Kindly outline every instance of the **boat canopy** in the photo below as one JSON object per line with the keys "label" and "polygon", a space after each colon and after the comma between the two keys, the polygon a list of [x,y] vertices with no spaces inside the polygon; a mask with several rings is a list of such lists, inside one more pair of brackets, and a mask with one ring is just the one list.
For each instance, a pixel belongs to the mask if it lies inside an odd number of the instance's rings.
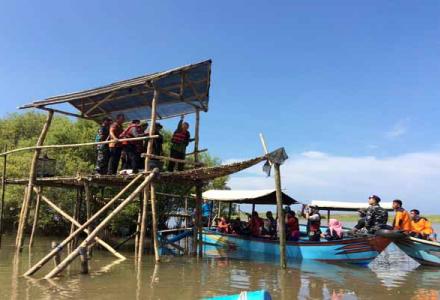
{"label": "boat canopy", "polygon": [[[367,202],[350,202],[332,201],[328,201],[315,200],[311,201],[310,206],[315,206],[319,208],[321,210],[344,211],[357,211],[361,209],[367,209],[369,205],[368,204]],[[393,210],[392,207],[392,202],[380,202],[380,206],[389,211]]]}
{"label": "boat canopy", "polygon": [[[207,200],[227,202],[253,204],[276,205],[276,193],[275,189],[266,189],[264,190],[208,190],[202,194],[202,198]],[[283,204],[288,205],[299,203],[297,201],[286,194],[282,193],[283,200]]]}

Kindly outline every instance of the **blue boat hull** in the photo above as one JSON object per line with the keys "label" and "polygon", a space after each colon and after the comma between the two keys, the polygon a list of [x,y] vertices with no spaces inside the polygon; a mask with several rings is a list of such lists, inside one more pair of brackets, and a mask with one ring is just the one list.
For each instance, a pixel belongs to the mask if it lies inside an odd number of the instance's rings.
{"label": "blue boat hull", "polygon": [[272,299],[270,295],[267,291],[263,290],[259,291],[246,291],[239,294],[233,295],[218,296],[209,298],[205,298],[202,300],[240,300],[244,299],[251,300],[270,300]]}
{"label": "blue boat hull", "polygon": [[440,266],[440,243],[425,240],[412,237],[408,237],[406,238],[397,240],[395,243],[402,251],[422,265],[435,266]]}
{"label": "blue boat hull", "polygon": [[[363,264],[367,264],[376,258],[389,244],[390,240],[382,237],[374,236],[366,236],[333,241],[323,240],[319,242],[314,242],[306,240],[301,240],[297,242],[292,242],[288,241],[286,244],[286,255],[288,260],[315,260],[327,262],[345,262]],[[229,253],[233,254],[236,251],[242,253],[249,253],[249,259],[252,253],[276,256],[279,256],[279,244],[277,240],[236,235],[232,234],[224,234],[211,230],[204,230],[203,235],[203,242],[207,245],[212,245],[221,248],[226,249],[225,254]]]}

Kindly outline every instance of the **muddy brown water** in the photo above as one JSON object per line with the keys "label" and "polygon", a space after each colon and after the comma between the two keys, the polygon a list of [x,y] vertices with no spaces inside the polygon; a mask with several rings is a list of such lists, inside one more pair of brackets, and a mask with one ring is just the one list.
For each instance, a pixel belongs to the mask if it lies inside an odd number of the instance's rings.
{"label": "muddy brown water", "polygon": [[342,264],[329,264],[306,261],[291,264],[287,270],[280,270],[276,261],[230,259],[215,255],[201,259],[186,257],[163,257],[160,265],[155,265],[152,256],[146,256],[139,272],[131,252],[124,253],[129,259],[121,261],[103,251],[94,251],[91,262],[89,275],[81,275],[78,260],[59,277],[52,280],[41,279],[49,270],[53,262],[30,278],[21,276],[30,266],[48,252],[51,238],[38,237],[31,254],[26,249],[18,256],[14,255],[14,236],[4,236],[0,256],[0,299],[183,299],[199,299],[216,295],[233,294],[245,290],[267,289],[275,299],[440,299],[440,270],[435,268],[421,267],[391,244],[378,258],[367,267]]}

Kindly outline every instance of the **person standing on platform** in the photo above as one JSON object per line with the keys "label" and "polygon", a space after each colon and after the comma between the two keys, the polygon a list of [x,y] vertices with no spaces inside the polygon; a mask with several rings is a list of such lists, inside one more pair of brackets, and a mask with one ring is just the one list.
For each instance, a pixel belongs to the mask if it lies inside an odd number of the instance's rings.
{"label": "person standing on platform", "polygon": [[[106,174],[108,170],[109,152],[109,144],[100,144],[96,146],[97,153],[96,168],[96,172],[101,175]],[[104,118],[98,131],[95,140],[97,142],[101,142],[106,141],[109,137],[109,132],[110,126],[113,120],[107,117]]]}
{"label": "person standing on platform", "polygon": [[111,125],[110,130],[110,138],[112,142],[109,145],[109,156],[108,171],[108,175],[114,175],[117,173],[119,162],[121,157],[122,147],[121,143],[118,140],[123,131],[123,126],[121,125],[125,122],[125,118],[124,114],[118,114],[116,117],[116,121]]}
{"label": "person standing on platform", "polygon": [[[170,158],[185,160],[186,154],[186,148],[190,142],[194,140],[190,138],[190,134],[188,130],[190,125],[186,122],[184,122],[184,116],[182,115],[176,130],[173,135],[171,141]],[[172,161],[169,161],[167,170],[168,169],[169,172],[173,172],[175,168],[176,163]],[[183,171],[184,167],[184,163],[177,163],[177,171]]]}
{"label": "person standing on platform", "polygon": [[[155,135],[159,137],[153,139],[152,146],[153,144],[152,153],[153,155],[158,156],[162,156],[163,154],[163,135],[161,134],[161,130],[163,127],[160,123],[156,122],[155,125],[155,130],[153,134],[154,135]],[[160,159],[155,158],[151,158],[150,160],[149,158],[149,170],[151,170],[155,168],[160,168],[158,169],[162,170],[162,165],[163,165]],[[146,140],[146,144],[145,151],[146,153],[146,149],[148,146],[148,140]],[[149,136],[149,133],[146,133],[147,136]]]}
{"label": "person standing on platform", "polygon": [[[127,156],[127,162],[125,168],[131,169],[133,173],[137,173],[140,162],[140,158],[142,150],[142,145],[143,145],[142,141],[122,141],[123,149]],[[140,122],[140,120],[132,120],[131,124],[124,130],[120,136],[121,139],[133,138],[140,137],[144,135]]]}

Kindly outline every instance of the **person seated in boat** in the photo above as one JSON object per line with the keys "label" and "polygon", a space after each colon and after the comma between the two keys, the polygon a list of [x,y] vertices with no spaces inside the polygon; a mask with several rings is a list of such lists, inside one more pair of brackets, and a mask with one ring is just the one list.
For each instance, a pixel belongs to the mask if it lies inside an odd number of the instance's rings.
{"label": "person seated in boat", "polygon": [[420,216],[420,211],[416,209],[414,209],[410,211],[411,220],[411,231],[410,235],[418,238],[425,239],[429,239],[432,234],[434,233],[433,230],[432,225],[430,221],[424,217]]}
{"label": "person seated in boat", "polygon": [[392,206],[395,212],[395,216],[393,221],[393,225],[392,225],[394,230],[402,231],[405,233],[409,234],[411,231],[411,217],[409,213],[402,207],[403,204],[401,200],[397,199],[396,199],[392,201]]}
{"label": "person seated in boat", "polygon": [[221,217],[217,225],[217,231],[223,233],[231,233],[232,231],[229,223],[225,217]]}
{"label": "person seated in boat", "polygon": [[388,212],[384,209],[379,204],[381,200],[379,196],[373,195],[368,198],[369,206],[366,212],[365,224],[365,228],[367,229],[369,233],[374,233],[378,230],[387,227],[388,216]]}
{"label": "person seated in boat", "polygon": [[265,235],[275,236],[276,234],[277,222],[273,215],[271,211],[267,211],[266,215],[266,219],[264,219],[262,233]]}
{"label": "person seated in boat", "polygon": [[230,225],[232,232],[232,233],[237,234],[243,234],[243,228],[244,230],[240,217],[236,217],[236,218],[232,220]]}
{"label": "person seated in boat", "polygon": [[341,222],[336,219],[329,219],[328,229],[321,236],[327,240],[338,240],[343,239],[343,227]]}
{"label": "person seated in boat", "polygon": [[320,229],[321,225],[321,216],[317,207],[311,206],[307,206],[309,207],[303,207],[303,215],[304,217],[307,221],[307,234],[309,238],[310,241],[320,241],[321,231]]}
{"label": "person seated in boat", "polygon": [[285,220],[286,226],[286,236],[288,241],[298,241],[300,237],[299,222],[297,217],[296,216],[294,211],[291,211],[286,214]]}
{"label": "person seated in boat", "polygon": [[261,219],[256,211],[253,211],[250,218],[248,225],[248,227],[252,236],[257,237],[261,236],[263,224],[263,220]]}
{"label": "person seated in boat", "polygon": [[366,209],[360,209],[359,211],[358,209],[358,214],[359,218],[356,225],[353,227],[352,232],[354,233],[358,233],[363,231],[364,229],[365,231],[366,217]]}

